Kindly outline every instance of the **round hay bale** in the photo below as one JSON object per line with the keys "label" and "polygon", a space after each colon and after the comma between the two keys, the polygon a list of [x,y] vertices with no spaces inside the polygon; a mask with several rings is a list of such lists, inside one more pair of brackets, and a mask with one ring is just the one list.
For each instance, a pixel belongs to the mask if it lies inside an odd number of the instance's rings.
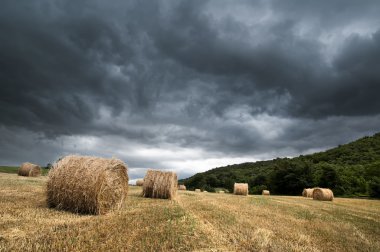
{"label": "round hay bale", "polygon": [[65,157],[54,164],[48,175],[47,190],[47,202],[49,206],[62,210],[70,211],[75,213],[98,214],[104,214],[112,210],[117,210],[121,208],[126,198],[128,190],[128,180],[127,167],[123,161],[116,159],[108,159],[95,157],[70,155]]}
{"label": "round hay bale", "polygon": [[247,196],[248,194],[248,184],[246,183],[235,183],[234,186],[234,194],[237,195],[242,195]]}
{"label": "round hay bale", "polygon": [[170,199],[175,199],[177,192],[177,186],[178,182],[176,173],[172,172],[166,172],[155,170],[148,170],[144,178],[143,191],[143,197],[153,198]]}
{"label": "round hay bale", "polygon": [[186,186],[184,185],[179,185],[178,188],[178,190],[186,190]]}
{"label": "round hay bale", "polygon": [[312,196],[313,196],[313,200],[328,201],[333,201],[334,197],[332,190],[331,190],[327,188],[314,188]]}
{"label": "round hay bale", "polygon": [[143,186],[144,182],[144,180],[142,179],[138,179],[136,182],[136,186]]}
{"label": "round hay bale", "polygon": [[225,193],[225,191],[221,190],[219,191],[217,192],[219,193]]}
{"label": "round hay bale", "polygon": [[199,189],[195,189],[195,192],[201,192],[201,190]]}
{"label": "round hay bale", "polygon": [[262,196],[263,195],[269,196],[270,195],[270,191],[268,190],[263,190],[262,192]]}
{"label": "round hay bale", "polygon": [[311,198],[313,197],[313,193],[314,189],[312,188],[305,188],[302,193],[303,198],[304,197]]}
{"label": "round hay bale", "polygon": [[18,174],[19,176],[36,177],[41,175],[41,167],[37,165],[28,162],[24,162],[26,163],[21,164],[20,169],[19,167]]}

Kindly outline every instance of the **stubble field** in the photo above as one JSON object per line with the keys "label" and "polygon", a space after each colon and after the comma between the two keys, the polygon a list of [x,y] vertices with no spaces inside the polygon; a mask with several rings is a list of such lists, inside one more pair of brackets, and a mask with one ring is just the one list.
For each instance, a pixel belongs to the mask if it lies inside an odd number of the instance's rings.
{"label": "stubble field", "polygon": [[32,178],[20,177],[14,174],[0,173],[0,251],[380,251],[380,201],[375,200],[335,198],[333,202],[320,202],[300,197],[269,196],[238,196],[227,194],[199,193],[180,190],[176,201],[140,198],[141,187],[130,186],[129,194],[123,210],[101,216],[79,215],[47,208],[45,192],[46,177]]}

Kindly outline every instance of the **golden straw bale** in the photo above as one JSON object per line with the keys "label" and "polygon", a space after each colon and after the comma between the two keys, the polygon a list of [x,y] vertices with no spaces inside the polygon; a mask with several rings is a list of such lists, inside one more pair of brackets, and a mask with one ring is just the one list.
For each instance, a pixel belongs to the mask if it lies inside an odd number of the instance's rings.
{"label": "golden straw bale", "polygon": [[199,189],[195,189],[195,192],[201,192],[201,190]]}
{"label": "golden straw bale", "polygon": [[221,190],[219,191],[217,192],[219,193],[225,193],[225,191]]}
{"label": "golden straw bale", "polygon": [[142,195],[145,197],[152,198],[173,199],[176,197],[177,191],[177,186],[178,182],[176,173],[172,172],[166,172],[155,170],[148,170],[144,178],[143,191]]}
{"label": "golden straw bale", "polygon": [[26,162],[22,164],[21,165],[18,171],[18,175],[21,176],[36,177],[41,175],[41,167],[37,165],[27,162]]}
{"label": "golden straw bale", "polygon": [[247,196],[248,194],[248,184],[246,183],[235,183],[234,186],[234,194],[237,195],[243,195]]}
{"label": "golden straw bale", "polygon": [[332,201],[334,198],[333,191],[327,188],[315,188],[313,191],[313,200],[328,201]]}
{"label": "golden straw bale", "polygon": [[180,190],[186,190],[186,186],[184,185],[179,185],[178,188]]}
{"label": "golden straw bale", "polygon": [[143,186],[144,180],[142,179],[138,179],[136,182],[136,186]]}
{"label": "golden straw bale", "polygon": [[104,214],[112,210],[116,210],[121,208],[126,198],[128,190],[128,180],[127,167],[123,161],[116,159],[108,159],[95,157],[70,155],[65,157],[54,164],[48,175],[47,190],[47,202],[50,207],[54,207],[61,210],[65,210],[77,213],[100,214]]}
{"label": "golden straw bale", "polygon": [[266,195],[269,196],[270,195],[270,191],[268,190],[263,190],[262,193],[262,195]]}
{"label": "golden straw bale", "polygon": [[302,193],[303,198],[304,197],[311,198],[313,197],[313,194],[314,188],[305,188]]}

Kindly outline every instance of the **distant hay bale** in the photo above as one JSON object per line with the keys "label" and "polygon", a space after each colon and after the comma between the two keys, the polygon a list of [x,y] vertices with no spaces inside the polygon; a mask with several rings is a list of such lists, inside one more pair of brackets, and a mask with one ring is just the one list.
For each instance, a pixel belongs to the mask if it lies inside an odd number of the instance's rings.
{"label": "distant hay bale", "polygon": [[170,199],[175,199],[177,192],[177,186],[178,182],[176,173],[172,172],[166,172],[155,170],[148,170],[144,178],[143,191],[143,197],[153,198]]}
{"label": "distant hay bale", "polygon": [[195,189],[195,192],[201,192],[201,190],[199,189]]}
{"label": "distant hay bale", "polygon": [[136,181],[136,186],[143,186],[144,180],[142,179],[140,179]]}
{"label": "distant hay bale", "polygon": [[70,155],[65,157],[54,164],[48,175],[47,190],[47,202],[49,206],[62,210],[66,210],[76,213],[99,214],[104,214],[112,210],[117,210],[121,208],[126,198],[128,190],[128,180],[127,167],[123,161],[116,159],[108,159],[95,157]]}
{"label": "distant hay bale", "polygon": [[221,190],[219,191],[217,192],[219,193],[225,193],[225,191]]}
{"label": "distant hay bale", "polygon": [[248,184],[246,183],[235,183],[234,186],[234,194],[237,195],[243,195],[247,196],[248,194]]}
{"label": "distant hay bale", "polygon": [[270,195],[270,191],[268,190],[263,190],[262,193],[262,195]]}
{"label": "distant hay bale", "polygon": [[204,190],[203,193],[207,193],[209,191]]}
{"label": "distant hay bale", "polygon": [[18,174],[19,176],[36,177],[41,175],[41,167],[37,165],[28,162],[24,162],[26,163],[21,164],[20,169],[19,167]]}
{"label": "distant hay bale", "polygon": [[268,190],[263,190],[262,192],[262,196],[263,195],[269,196],[270,195],[270,191]]}
{"label": "distant hay bale", "polygon": [[311,198],[313,197],[313,194],[314,188],[305,188],[302,193],[303,198],[304,197]]}
{"label": "distant hay bale", "polygon": [[313,200],[328,201],[333,201],[334,197],[332,190],[331,190],[327,188],[315,188],[313,191]]}
{"label": "distant hay bale", "polygon": [[179,185],[178,188],[178,190],[186,190],[186,186],[184,185]]}

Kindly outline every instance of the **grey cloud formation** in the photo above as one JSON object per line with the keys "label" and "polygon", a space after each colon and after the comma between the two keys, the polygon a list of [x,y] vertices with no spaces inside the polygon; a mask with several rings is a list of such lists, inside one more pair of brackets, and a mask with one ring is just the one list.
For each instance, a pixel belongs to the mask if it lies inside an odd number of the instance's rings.
{"label": "grey cloud formation", "polygon": [[242,161],[267,159],[279,156],[291,156],[332,147],[380,130],[380,47],[380,4],[376,1],[252,1],[117,1],[83,1],[79,2],[38,0],[34,1],[3,1],[0,13],[0,122],[1,164],[15,164],[27,160],[43,164],[69,153],[120,157],[132,167],[134,176],[141,176],[145,168],[152,167],[176,170],[183,177],[215,166]]}

